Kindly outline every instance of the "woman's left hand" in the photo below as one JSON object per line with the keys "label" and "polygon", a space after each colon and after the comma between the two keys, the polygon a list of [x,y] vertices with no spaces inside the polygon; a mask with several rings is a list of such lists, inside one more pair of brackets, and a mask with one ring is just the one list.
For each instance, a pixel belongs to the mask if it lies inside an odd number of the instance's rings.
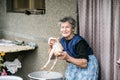
{"label": "woman's left hand", "polygon": [[87,66],[87,59],[78,58],[74,58],[69,55],[66,51],[63,51],[60,55],[56,56],[59,58],[57,59],[64,60],[65,60],[69,62],[74,64],[83,68],[86,68]]}
{"label": "woman's left hand", "polygon": [[58,57],[58,59],[62,60],[66,60],[70,57],[66,51],[63,51],[60,55],[56,56]]}

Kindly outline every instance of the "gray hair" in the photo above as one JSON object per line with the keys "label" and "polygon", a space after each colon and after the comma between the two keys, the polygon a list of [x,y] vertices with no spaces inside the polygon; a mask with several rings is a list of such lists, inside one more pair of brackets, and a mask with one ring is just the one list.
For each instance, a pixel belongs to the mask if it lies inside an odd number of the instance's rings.
{"label": "gray hair", "polygon": [[76,24],[75,18],[74,20],[72,17],[68,16],[69,17],[65,17],[59,21],[60,23],[60,24],[65,22],[69,22],[72,26],[73,30],[75,28]]}

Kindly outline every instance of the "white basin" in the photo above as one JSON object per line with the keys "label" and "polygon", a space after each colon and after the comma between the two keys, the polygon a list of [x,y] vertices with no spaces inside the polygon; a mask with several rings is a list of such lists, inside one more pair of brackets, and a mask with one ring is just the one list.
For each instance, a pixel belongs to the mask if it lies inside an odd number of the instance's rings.
{"label": "white basin", "polygon": [[21,77],[15,76],[0,76],[0,80],[23,80]]}

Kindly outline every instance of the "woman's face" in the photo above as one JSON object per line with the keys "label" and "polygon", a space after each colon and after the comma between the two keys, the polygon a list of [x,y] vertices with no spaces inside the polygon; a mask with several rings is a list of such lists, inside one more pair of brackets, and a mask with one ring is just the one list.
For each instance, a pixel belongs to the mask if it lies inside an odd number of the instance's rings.
{"label": "woman's face", "polygon": [[61,28],[60,29],[62,36],[69,40],[70,39],[73,37],[74,33],[74,29],[73,29],[71,24],[68,22],[63,22],[65,23],[61,23]]}

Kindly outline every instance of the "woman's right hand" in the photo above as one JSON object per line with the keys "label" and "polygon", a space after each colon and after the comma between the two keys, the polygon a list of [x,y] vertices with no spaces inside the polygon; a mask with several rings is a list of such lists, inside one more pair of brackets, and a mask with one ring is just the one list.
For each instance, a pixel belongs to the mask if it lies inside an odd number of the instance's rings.
{"label": "woman's right hand", "polygon": [[56,38],[49,38],[48,42],[49,48],[52,48],[53,44],[56,42]]}
{"label": "woman's right hand", "polygon": [[[55,42],[56,42],[56,38],[51,38],[53,37],[49,38],[48,43],[48,53],[49,55],[51,51]],[[51,59],[54,59],[55,57],[55,55],[52,55]]]}

